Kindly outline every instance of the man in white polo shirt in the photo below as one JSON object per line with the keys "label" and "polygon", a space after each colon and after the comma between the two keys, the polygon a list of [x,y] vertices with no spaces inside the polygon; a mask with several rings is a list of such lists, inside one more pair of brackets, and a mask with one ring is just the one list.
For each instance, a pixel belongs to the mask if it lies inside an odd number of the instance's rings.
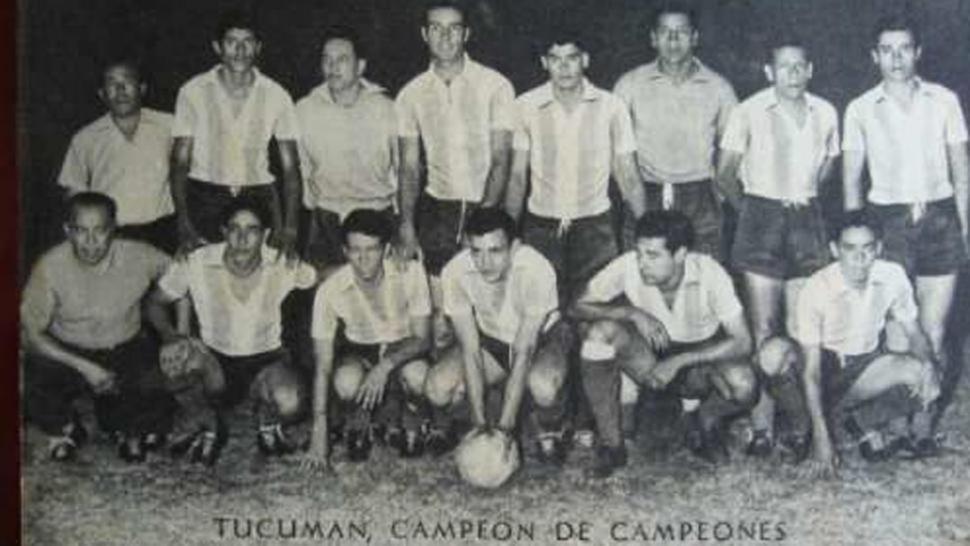
{"label": "man in white polo shirt", "polygon": [[301,162],[304,180],[303,203],[313,216],[304,257],[317,267],[337,266],[345,261],[340,223],[351,211],[363,208],[381,211],[390,221],[394,221],[397,186],[398,148],[396,119],[393,101],[386,96],[384,89],[362,77],[368,60],[360,38],[351,28],[333,27],[326,31],[322,42],[321,65],[324,81],[298,102],[296,108],[300,128]]}
{"label": "man in white polo shirt", "polygon": [[[966,122],[957,95],[943,86],[922,80],[915,71],[922,52],[919,31],[911,20],[890,15],[878,22],[873,37],[872,58],[882,76],[881,83],[851,102],[845,112],[843,147],[844,206],[846,210],[858,210],[868,202],[884,228],[884,256],[903,265],[914,281],[921,325],[930,340],[937,361],[947,377],[951,374],[948,363],[959,361],[947,355],[944,344],[945,330],[954,297],[958,271],[967,262],[968,204],[970,197],[970,166],[968,162]],[[871,184],[867,197],[863,196],[863,170],[867,166]]]}
{"label": "man in white polo shirt", "polygon": [[[837,408],[844,411],[846,429],[859,441],[863,457],[871,461],[883,460],[902,446],[918,458],[939,454],[939,446],[931,435],[929,407],[940,393],[930,344],[920,327],[912,287],[903,269],[896,263],[880,259],[882,231],[877,219],[865,210],[846,213],[837,229],[831,247],[837,261],[808,278],[799,298],[796,338],[804,352],[802,379],[811,427],[812,448],[806,471],[809,476],[832,476],[839,459],[830,437],[829,415]],[[897,323],[905,335],[909,350],[905,353],[888,351],[880,339],[889,320]],[[883,437],[882,427],[895,418],[898,422],[910,420],[910,436],[889,444]]]}
{"label": "man in white polo shirt", "polygon": [[701,400],[695,411],[689,412],[688,447],[698,456],[717,464],[729,456],[722,437],[726,420],[752,407],[757,399],[758,379],[749,361],[752,343],[744,313],[727,272],[710,256],[690,251],[694,237],[689,219],[680,211],[661,211],[646,214],[636,225],[635,249],[619,256],[594,277],[571,310],[574,317],[586,321],[581,352],[584,386],[596,420],[599,437],[592,477],[605,478],[626,463],[627,456],[621,432],[621,372],[635,383],[656,390],[666,390],[685,400]]}
{"label": "man in white polo shirt", "polygon": [[[472,426],[497,431],[510,441],[519,421],[519,412],[525,393],[529,393],[540,458],[552,464],[561,464],[566,458],[566,446],[563,436],[563,415],[567,397],[566,381],[567,357],[574,344],[572,330],[560,319],[554,269],[541,254],[515,237],[513,220],[500,208],[481,208],[471,213],[466,224],[468,247],[449,262],[442,273],[445,312],[454,325],[458,344],[442,355],[428,374],[425,393],[435,410],[435,420],[429,435],[429,446],[437,455],[454,446],[454,430],[446,424],[455,405],[466,400],[470,408]],[[486,410],[487,390],[504,385],[500,414],[490,416]]]}
{"label": "man in white polo shirt", "polygon": [[[299,132],[293,103],[288,91],[256,69],[256,62],[262,47],[253,13],[233,9],[225,14],[219,24],[211,46],[221,61],[214,68],[191,79],[178,91],[173,128],[172,183],[181,246],[187,251],[207,242],[212,243],[221,240],[221,227],[218,220],[222,210],[235,197],[242,194],[255,196],[269,204],[273,237],[288,257],[294,255],[296,240],[301,181],[297,140]],[[283,181],[282,203],[274,187],[274,179],[269,170],[269,142],[276,138]]]}
{"label": "man in white polo shirt", "polygon": [[138,65],[129,58],[109,61],[104,67],[102,84],[97,93],[109,112],[78,131],[72,139],[57,182],[72,194],[83,191],[95,191],[110,196],[118,206],[117,236],[144,241],[170,253],[174,253],[178,243],[169,176],[169,158],[172,146],[172,115],[141,106],[147,88]]}
{"label": "man in white polo shirt", "polygon": [[403,408],[389,408],[401,422],[389,424],[393,428],[401,428],[399,451],[405,457],[418,456],[424,451],[420,431],[424,418],[423,390],[428,367],[426,356],[431,344],[430,329],[431,305],[427,277],[419,260],[408,261],[403,269],[389,258],[389,247],[395,226],[379,211],[360,209],[350,213],[342,224],[343,248],[349,262],[335,271],[318,289],[314,305],[312,332],[317,366],[313,400],[313,433],[307,460],[310,467],[326,466],[328,451],[328,403],[331,386],[336,394],[345,428],[349,459],[353,461],[367,460],[369,451],[372,414],[400,401],[401,396],[391,397],[392,393],[404,394]]}
{"label": "man in white polo shirt", "polygon": [[[656,11],[650,31],[650,42],[657,53],[657,60],[628,71],[615,83],[614,92],[630,107],[637,143],[637,161],[646,192],[648,210],[680,210],[690,217],[697,235],[696,250],[719,258],[722,254],[722,213],[713,182],[716,147],[737,99],[730,83],[698,60],[694,55],[699,39],[696,12],[685,1],[664,1]],[[624,223],[624,244],[627,249],[632,245],[635,220],[628,214]]]}
{"label": "man in white polo shirt", "polygon": [[[747,309],[756,347],[761,348],[767,339],[793,331],[797,293],[807,277],[828,263],[829,256],[821,207],[817,197],[822,184],[828,177],[839,151],[838,115],[830,103],[806,91],[813,69],[806,47],[792,35],[778,37],[770,50],[770,58],[764,69],[771,86],[750,97],[733,110],[721,143],[717,181],[723,193],[740,214],[731,257],[735,268],[742,272],[747,299]],[[753,433],[748,452],[752,455],[768,456],[773,448],[774,387],[764,393],[752,413]],[[783,408],[790,415],[793,408]],[[758,361],[762,367],[771,364]]]}
{"label": "man in white polo shirt", "polygon": [[[466,54],[465,47],[471,32],[466,12],[461,1],[440,0],[427,4],[421,34],[432,58],[428,70],[414,78],[401,89],[396,100],[401,153],[399,250],[404,258],[413,258],[419,247],[432,283],[432,295],[435,312],[433,325],[436,344],[448,344],[448,326],[441,313],[441,292],[438,278],[444,265],[461,249],[464,222],[472,207],[498,205],[507,183],[511,151],[511,111],[515,93],[511,83],[498,72],[475,61]],[[422,170],[428,175],[422,191]],[[424,169],[421,164],[422,151],[425,161]]]}
{"label": "man in white polo shirt", "polygon": [[189,254],[184,261],[175,262],[162,278],[150,301],[150,318],[167,346],[195,342],[189,335],[187,320],[173,325],[168,313],[168,304],[189,297],[198,320],[202,347],[194,346],[211,357],[202,359],[205,365],[196,372],[198,378],[179,399],[193,405],[188,409],[194,419],[202,422],[202,428],[191,432],[180,445],[191,450],[193,459],[212,465],[216,461],[227,435],[225,417],[229,408],[249,395],[255,406],[253,414],[258,424],[257,445],[265,455],[288,454],[292,449],[281,427],[298,416],[305,398],[298,373],[281,341],[281,302],[293,289],[310,289],[317,281],[317,271],[303,262],[290,263],[279,258],[280,252],[267,246],[269,215],[263,202],[249,195],[232,201],[221,213],[224,242],[204,246]]}
{"label": "man in white polo shirt", "polygon": [[638,219],[644,212],[645,202],[634,159],[635,142],[629,114],[623,103],[613,95],[593,85],[583,74],[589,65],[589,55],[577,31],[560,30],[545,39],[541,63],[549,74],[549,82],[524,94],[516,100],[513,166],[506,198],[506,209],[513,218],[519,220],[531,178],[531,190],[523,221],[523,241],[541,252],[554,267],[559,285],[559,302],[567,306],[589,278],[618,253],[608,189],[611,173],[618,182],[624,199]]}

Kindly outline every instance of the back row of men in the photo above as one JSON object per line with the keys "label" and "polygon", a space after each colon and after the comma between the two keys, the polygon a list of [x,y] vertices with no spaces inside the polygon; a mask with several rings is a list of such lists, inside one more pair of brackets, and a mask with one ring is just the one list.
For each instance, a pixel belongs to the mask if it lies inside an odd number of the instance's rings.
{"label": "back row of men", "polygon": [[[913,370],[945,369],[944,328],[953,298],[957,271],[966,260],[968,173],[966,125],[955,93],[915,75],[921,51],[918,31],[906,18],[884,18],[873,33],[872,56],[883,82],[848,105],[840,146],[837,114],[831,104],[805,91],[813,70],[807,49],[791,35],[774,43],[764,69],[771,86],[738,105],[731,86],[692,55],[699,37],[693,12],[673,3],[658,9],[649,34],[659,59],[623,75],[610,94],[583,77],[590,60],[580,35],[550,31],[540,59],[550,81],[518,98],[506,78],[469,58],[463,48],[471,33],[460,4],[432,3],[420,32],[431,54],[431,66],[402,89],[394,103],[363,76],[366,56],[352,31],[336,30],[322,42],[323,83],[294,107],[286,91],[254,68],[261,45],[253,22],[238,12],[225,17],[211,45],[221,62],[180,89],[174,119],[140,106],[144,87],[136,68],[125,62],[107,67],[101,94],[111,112],[74,137],[59,182],[73,191],[97,190],[116,200],[120,234],[184,253],[226,237],[225,248],[195,251],[186,263],[229,264],[235,251],[229,233],[264,233],[291,260],[295,257],[300,196],[313,217],[302,257],[328,275],[347,252],[352,266],[334,273],[344,290],[319,290],[313,322],[315,341],[333,339],[329,323],[342,323],[344,342],[359,346],[358,387],[335,391],[369,410],[382,398],[389,372],[399,370],[404,392],[450,403],[468,394],[473,422],[484,426],[483,385],[510,375],[498,428],[512,429],[526,382],[536,406],[551,412],[537,423],[545,457],[561,458],[559,417],[572,337],[582,336],[580,370],[599,433],[598,472],[606,475],[626,459],[618,431],[619,369],[635,382],[658,388],[674,384],[684,398],[702,398],[692,443],[698,453],[716,457],[720,422],[756,402],[751,453],[771,452],[773,401],[807,400],[813,433],[792,435],[796,453],[814,436],[814,460],[832,463],[818,390],[805,380],[805,396],[760,396],[756,378],[818,373],[822,347],[836,357],[843,390],[864,399],[905,384],[924,408],[936,396],[935,372],[905,374],[906,364],[872,368],[887,317],[904,336],[886,336],[900,353],[912,352]],[[429,275],[435,365],[417,359],[429,351],[424,341],[394,345],[406,330],[421,340],[425,327],[386,314],[422,284],[402,273],[401,290],[368,292],[362,265],[392,241],[399,261],[420,255]],[[243,275],[216,298],[191,294],[205,345],[225,355],[268,355],[280,325],[246,338],[247,349],[209,341],[241,334],[229,327],[259,282]],[[872,179],[866,215],[853,215],[833,239],[842,268],[833,270],[817,195],[841,149],[846,211],[864,208],[862,170]],[[730,262],[743,275],[747,317],[718,262],[725,253],[720,200],[740,211]],[[760,370],[741,363],[754,347],[769,352],[786,329],[804,345],[803,365],[774,365],[756,357]],[[299,382],[280,371],[265,393],[288,393],[276,407],[294,409]],[[312,284],[311,275],[294,265],[270,294]],[[621,234],[615,233],[608,187],[614,177],[625,204]],[[247,207],[256,231],[237,226],[239,197],[267,205],[266,216]],[[278,141],[283,198],[275,192],[267,152],[271,137]],[[873,458],[885,453],[874,430],[851,419]],[[444,363],[451,324],[462,352],[450,376]],[[552,270],[508,292],[508,272],[544,270]],[[378,212],[365,229],[348,229],[348,213],[361,209]],[[794,305],[806,278],[826,273],[804,305]],[[926,429],[909,446],[917,455],[938,449]],[[195,444],[203,453],[217,453],[218,431],[212,429]],[[175,299],[190,292],[185,279],[160,291]],[[271,452],[283,437],[279,428],[259,436]],[[202,305],[227,312],[208,327]],[[378,241],[373,249],[353,245],[354,232]],[[423,362],[426,373],[405,374],[403,362]],[[767,392],[792,387],[791,381],[767,379]],[[380,269],[383,283],[412,267]],[[55,334],[48,310],[34,326]],[[70,210],[69,239],[77,234],[79,210]],[[554,273],[556,294],[536,297]],[[570,321],[549,319],[551,309],[570,310]],[[872,261],[884,245],[883,255],[906,269]],[[626,307],[599,305],[624,293]],[[315,347],[319,365],[328,354],[326,344]],[[507,227],[495,207],[504,208],[514,224]],[[448,285],[446,262],[460,280]],[[483,361],[482,353],[497,356],[496,368]],[[268,360],[264,358],[248,368],[254,376]],[[541,358],[545,345],[563,353]],[[775,350],[783,364],[793,353]],[[471,249],[460,255],[464,233]],[[274,310],[272,298],[257,308]]]}

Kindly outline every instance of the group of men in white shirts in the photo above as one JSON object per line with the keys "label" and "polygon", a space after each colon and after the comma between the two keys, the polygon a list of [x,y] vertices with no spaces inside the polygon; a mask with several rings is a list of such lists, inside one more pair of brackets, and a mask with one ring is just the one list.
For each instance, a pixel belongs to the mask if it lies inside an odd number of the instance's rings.
{"label": "group of men in white shirts", "polygon": [[[69,191],[64,242],[39,259],[23,292],[26,416],[51,438],[51,458],[70,460],[87,435],[71,404],[77,396],[93,391],[100,427],[115,437],[121,457],[136,462],[167,441],[172,452],[212,465],[228,438],[228,411],[241,400],[252,404],[257,446],[268,457],[297,451],[285,428],[310,413],[311,433],[303,457],[305,469],[328,468],[334,442],[344,442],[349,460],[366,460],[375,440],[395,445],[403,457],[448,453],[464,424],[514,442],[526,437],[546,464],[563,464],[573,437],[596,435],[591,477],[605,478],[627,463],[624,425],[638,396],[662,391],[683,401],[687,448],[714,464],[727,459],[726,429],[736,417],[750,420],[749,456],[768,456],[779,449],[813,475],[830,475],[838,465],[833,409],[867,460],[938,455],[939,383],[950,365],[943,339],[959,270],[966,260],[968,187],[967,130],[957,95],[915,75],[922,45],[917,28],[905,18],[886,17],[873,34],[871,55],[883,81],[848,105],[841,135],[835,107],[806,90],[814,70],[808,48],[792,34],[772,42],[764,67],[769,86],[739,104],[730,83],[693,56],[699,37],[695,12],[677,2],[660,6],[648,31],[658,59],[624,74],[610,93],[585,78],[591,55],[580,33],[555,24],[542,37],[539,61],[549,81],[517,98],[507,78],[467,56],[468,14],[459,2],[430,2],[420,31],[430,53],[431,65],[402,88],[395,101],[364,75],[368,59],[362,42],[350,28],[333,27],[321,42],[322,83],[294,105],[287,91],[256,68],[262,40],[247,12],[229,11],[212,40],[217,66],[189,80],[178,93],[174,117],[141,106],[146,87],[136,65],[124,61],[107,65],[100,94],[110,112],[74,136],[58,181]],[[289,293],[316,288],[309,323],[314,370],[304,370],[283,340],[281,305]],[[842,153],[845,212],[826,228],[818,195]],[[737,233],[726,237],[721,209],[727,204],[738,212]],[[269,141],[277,141],[281,185],[269,169]],[[310,227],[298,238],[300,205],[311,213]],[[608,193],[612,178],[620,192],[622,212]],[[862,194],[866,167],[871,188]]]}

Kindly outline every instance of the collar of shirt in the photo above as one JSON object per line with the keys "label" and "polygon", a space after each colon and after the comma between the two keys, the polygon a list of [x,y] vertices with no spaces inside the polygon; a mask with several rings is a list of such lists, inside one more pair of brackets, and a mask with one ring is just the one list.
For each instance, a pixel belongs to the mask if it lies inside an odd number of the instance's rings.
{"label": "collar of shirt", "polygon": [[[701,83],[705,83],[711,81],[714,73],[696,57],[692,57],[691,62],[691,72],[684,82]],[[651,80],[666,80],[673,81],[672,77],[664,73],[660,69],[659,59],[652,62],[647,65],[648,77]]]}
{"label": "collar of shirt", "polygon": [[[376,94],[380,94],[386,92],[385,88],[364,78],[360,78],[361,92],[358,101],[365,95]],[[311,94],[328,104],[336,104],[325,81],[312,90]]]}
{"label": "collar of shirt", "polygon": [[[205,74],[206,81],[212,84],[223,86],[219,79],[218,72],[223,65],[220,63],[215,66]],[[260,71],[256,66],[253,66],[254,80],[253,79],[252,89],[263,86],[269,81]]]}
{"label": "collar of shirt", "polygon": [[[920,76],[914,76],[913,80],[916,85],[916,95],[921,95],[929,97],[933,97],[933,92],[930,86],[926,85]],[[885,82],[882,82],[874,88],[874,100],[876,103],[883,102],[890,97],[886,91],[886,86]]]}
{"label": "collar of shirt", "polygon": [[[536,106],[541,109],[550,105],[556,102],[556,98],[554,92],[552,82],[547,82],[537,89],[536,102]],[[584,77],[582,82],[583,92],[581,99],[584,102],[590,102],[598,100],[604,96],[605,92],[594,85],[590,81]]]}
{"label": "collar of shirt", "polygon": [[[480,65],[469,56],[466,51],[463,56],[462,70],[452,79],[451,84],[461,80],[467,83],[471,83],[471,79],[475,72],[479,70]],[[441,76],[439,76],[435,70],[434,61],[430,61],[426,74],[434,81],[439,83],[444,86],[448,85]]]}
{"label": "collar of shirt", "polygon": [[[399,266],[389,258],[384,258],[383,263],[383,277],[381,281],[381,289],[385,286],[387,282],[404,274],[404,272],[399,270]],[[340,284],[337,287],[340,292],[345,292],[359,289],[359,285],[356,281],[356,276],[351,265],[347,263],[347,270],[348,274],[340,280]]]}
{"label": "collar of shirt", "polygon": [[83,270],[89,271],[97,275],[102,275],[114,267],[117,260],[118,249],[120,244],[125,244],[116,239],[113,239],[105,256],[101,261],[93,265],[89,265],[84,263],[79,260],[74,252],[73,248],[70,248],[71,256]]}
{"label": "collar of shirt", "polygon": [[[203,265],[209,267],[226,268],[223,257],[227,246],[226,242],[221,242],[203,248],[199,257]],[[263,269],[271,262],[278,258],[279,251],[264,244],[260,250],[260,263],[257,269]]]}
{"label": "collar of shirt", "polygon": [[[780,105],[781,101],[779,97],[776,89],[772,88],[770,92],[766,96],[766,100],[764,105],[766,110],[770,110]],[[819,99],[809,92],[805,92],[804,97],[806,106],[809,111],[815,111],[818,105]]]}
{"label": "collar of shirt", "polygon": [[[119,135],[124,136],[120,129],[114,121],[110,111],[95,121],[93,128],[96,132],[102,133],[112,131],[116,131]],[[140,132],[142,127],[146,125],[154,125],[158,123],[156,116],[154,111],[146,107],[140,108],[138,125],[134,134],[136,135]]]}
{"label": "collar of shirt", "polygon": [[[511,277],[518,264],[515,259],[517,252],[521,247],[521,243],[519,239],[515,239],[510,249],[509,268],[501,282],[507,282]],[[470,249],[467,249],[467,267],[463,272],[464,276],[481,279],[481,275],[476,266],[472,257]]]}
{"label": "collar of shirt", "polygon": [[841,297],[854,292],[859,293],[863,293],[871,287],[879,286],[884,284],[883,280],[877,277],[877,267],[879,263],[878,261],[873,264],[865,285],[861,291],[849,285],[846,281],[842,271],[837,262],[833,263],[833,273],[830,279],[832,291]]}

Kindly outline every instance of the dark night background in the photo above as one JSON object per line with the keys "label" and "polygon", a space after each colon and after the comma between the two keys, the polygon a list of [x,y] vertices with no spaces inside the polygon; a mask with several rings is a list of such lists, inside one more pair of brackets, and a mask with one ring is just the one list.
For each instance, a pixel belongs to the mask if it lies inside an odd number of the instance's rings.
{"label": "dark night background", "polygon": [[[60,238],[60,194],[55,181],[70,138],[75,131],[104,112],[96,96],[102,59],[124,47],[144,58],[150,89],[146,105],[171,112],[179,85],[217,62],[208,43],[220,12],[239,3],[229,0],[162,1],[158,0],[29,0],[21,3],[21,99],[19,107],[23,264],[31,264],[39,252]],[[849,100],[875,84],[878,75],[869,58],[868,44],[874,20],[889,10],[910,9],[924,29],[923,75],[958,91],[967,107],[970,90],[970,0],[923,0],[904,3],[885,0],[711,0],[698,3],[701,35],[700,58],[730,79],[742,99],[765,84],[762,72],[765,40],[779,29],[794,29],[812,48],[815,61],[814,92],[832,101],[841,112]],[[652,59],[647,26],[655,0],[522,0],[477,0],[469,3],[472,28],[471,55],[508,76],[520,94],[544,80],[529,39],[546,24],[580,25],[592,39],[591,81],[609,89],[622,72]],[[262,70],[288,88],[296,101],[319,81],[319,35],[324,26],[346,22],[358,28],[369,42],[371,53],[367,76],[394,92],[427,65],[427,56],[417,28],[423,17],[418,0],[290,0],[256,3],[263,31]],[[838,188],[829,187],[829,195],[838,195]]]}

